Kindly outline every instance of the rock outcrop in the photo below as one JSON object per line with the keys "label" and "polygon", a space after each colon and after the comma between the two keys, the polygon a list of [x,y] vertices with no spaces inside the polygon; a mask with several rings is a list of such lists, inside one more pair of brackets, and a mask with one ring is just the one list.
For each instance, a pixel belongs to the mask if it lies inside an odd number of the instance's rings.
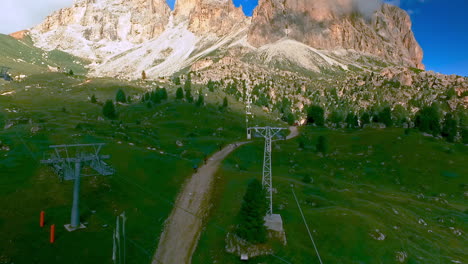
{"label": "rock outcrop", "polygon": [[[249,43],[257,47],[272,43],[284,38],[290,38],[319,49],[329,50],[340,49],[351,49],[359,52],[368,53],[399,65],[405,65],[424,69],[422,62],[423,53],[421,48],[415,39],[411,29],[411,20],[407,13],[400,8],[386,4],[372,12],[363,13],[353,4],[357,1],[347,0],[337,0],[333,1],[321,0],[311,2],[307,0],[260,0],[259,4],[254,13],[248,37]],[[332,1],[333,5],[328,4]]]}
{"label": "rock outcrop", "polygon": [[243,12],[241,7],[236,8],[231,0],[177,0],[174,12],[174,15],[177,22],[188,21],[188,29],[196,34],[215,33],[218,37],[228,34],[234,27],[243,26],[247,26],[249,21]]}
{"label": "rock outcrop", "polygon": [[38,45],[49,49],[56,48],[70,52],[76,55],[89,55],[94,52],[87,52],[83,50],[82,54],[76,54],[76,50],[81,50],[86,48],[90,48],[98,50],[110,42],[113,42],[114,47],[106,50],[97,51],[96,57],[103,57],[103,52],[110,53],[127,48],[133,44],[138,44],[154,38],[158,36],[164,31],[169,19],[171,11],[165,0],[75,0],[74,6],[70,8],[65,8],[55,12],[46,18],[45,21],[32,29],[33,38]]}

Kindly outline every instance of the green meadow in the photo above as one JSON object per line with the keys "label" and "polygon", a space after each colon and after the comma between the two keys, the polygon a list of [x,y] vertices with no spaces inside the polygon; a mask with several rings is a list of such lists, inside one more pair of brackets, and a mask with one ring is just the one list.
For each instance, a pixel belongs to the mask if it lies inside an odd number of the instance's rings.
{"label": "green meadow", "polygon": [[[274,251],[274,256],[257,257],[247,262],[242,262],[239,257],[225,251],[225,240],[227,232],[231,232],[237,223],[237,216],[249,179],[262,178],[263,141],[244,146],[227,158],[218,174],[212,212],[193,259],[192,263],[319,263],[293,195],[294,189],[321,256],[323,263],[464,263],[468,261],[467,247],[468,209],[466,198],[468,174],[468,148],[460,144],[450,144],[440,139],[425,137],[415,130],[405,134],[403,129],[330,130],[306,127],[301,130],[302,135],[296,139],[275,142],[273,149],[273,184],[277,192],[273,195],[274,212],[282,215],[287,241],[286,247],[274,239],[269,242]],[[326,155],[318,155],[315,148],[319,134],[328,138],[328,151]],[[304,182],[304,176],[310,176],[310,182]]]}

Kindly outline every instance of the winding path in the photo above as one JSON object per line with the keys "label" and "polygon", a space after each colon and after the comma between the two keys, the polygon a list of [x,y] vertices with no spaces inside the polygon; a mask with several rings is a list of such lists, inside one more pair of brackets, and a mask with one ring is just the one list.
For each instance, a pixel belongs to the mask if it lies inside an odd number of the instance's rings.
{"label": "winding path", "polygon": [[[237,148],[249,142],[241,142],[228,145],[208,159],[207,163],[203,166],[187,180],[181,193],[179,194],[172,212],[167,220],[159,241],[156,253],[153,258],[152,264],[176,264],[191,263],[192,254],[196,248],[203,226],[203,220],[208,214],[210,198],[213,186],[212,182],[215,174],[222,161],[233,151]],[[299,135],[297,127],[290,127],[290,135],[285,139],[290,139]]]}

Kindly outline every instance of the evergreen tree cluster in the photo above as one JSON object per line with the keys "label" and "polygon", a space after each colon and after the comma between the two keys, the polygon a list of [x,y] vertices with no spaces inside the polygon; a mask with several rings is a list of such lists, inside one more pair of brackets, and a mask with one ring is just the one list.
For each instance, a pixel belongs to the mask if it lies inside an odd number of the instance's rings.
{"label": "evergreen tree cluster", "polygon": [[237,235],[251,243],[257,244],[260,243],[265,243],[267,238],[267,230],[266,230],[264,218],[267,212],[267,207],[266,192],[259,180],[255,179],[249,182],[246,193],[245,193],[239,214],[239,223],[236,230]]}
{"label": "evergreen tree cluster", "polygon": [[168,99],[168,94],[166,88],[161,88],[159,87],[151,91],[145,93],[142,98],[142,102],[152,103],[155,104],[159,104],[163,101]]}

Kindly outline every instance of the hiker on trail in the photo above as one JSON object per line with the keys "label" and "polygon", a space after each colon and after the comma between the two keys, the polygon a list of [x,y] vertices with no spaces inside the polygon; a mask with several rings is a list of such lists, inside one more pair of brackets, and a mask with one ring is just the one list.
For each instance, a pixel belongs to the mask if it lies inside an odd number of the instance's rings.
{"label": "hiker on trail", "polygon": [[194,172],[197,173],[198,171],[198,167],[199,166],[195,165],[193,167]]}

